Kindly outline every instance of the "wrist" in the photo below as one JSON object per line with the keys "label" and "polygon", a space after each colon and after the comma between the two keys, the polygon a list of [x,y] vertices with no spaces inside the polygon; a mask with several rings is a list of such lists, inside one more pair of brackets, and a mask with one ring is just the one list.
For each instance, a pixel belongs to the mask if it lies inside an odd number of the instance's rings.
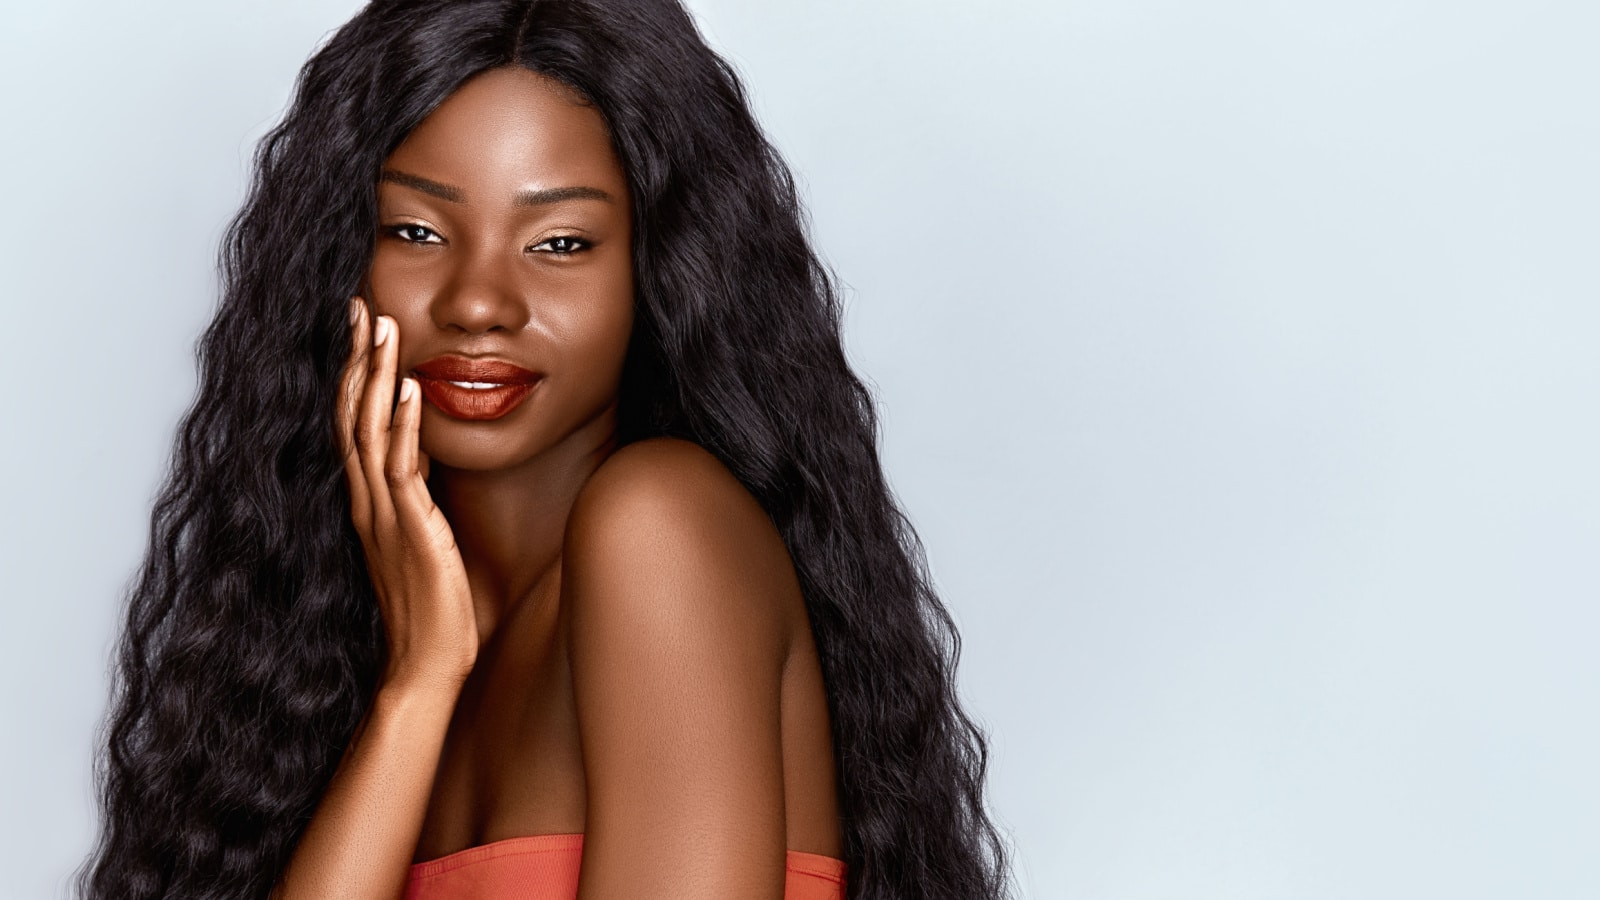
{"label": "wrist", "polygon": [[447,699],[453,704],[461,692],[469,673],[442,670],[395,666],[385,670],[377,692],[380,698],[404,698]]}

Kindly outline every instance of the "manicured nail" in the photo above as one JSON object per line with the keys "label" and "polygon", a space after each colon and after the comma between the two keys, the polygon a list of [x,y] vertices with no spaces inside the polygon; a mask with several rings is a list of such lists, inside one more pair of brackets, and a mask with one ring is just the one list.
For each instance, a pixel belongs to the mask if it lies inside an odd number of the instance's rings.
{"label": "manicured nail", "polygon": [[408,377],[403,379],[399,397],[402,404],[410,401],[416,390],[416,383],[412,378]]}
{"label": "manicured nail", "polygon": [[380,346],[385,342],[389,335],[390,323],[387,317],[379,316],[376,322],[374,341],[374,346]]}

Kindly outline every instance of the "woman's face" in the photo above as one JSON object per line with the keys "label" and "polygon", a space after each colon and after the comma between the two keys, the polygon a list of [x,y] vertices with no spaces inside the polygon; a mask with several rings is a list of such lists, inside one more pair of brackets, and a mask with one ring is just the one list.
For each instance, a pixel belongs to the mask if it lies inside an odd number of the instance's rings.
{"label": "woman's face", "polygon": [[424,396],[420,449],[436,463],[459,469],[487,470],[511,467],[569,439],[598,446],[614,432],[618,388],[632,324],[631,214],[625,178],[598,110],[580,104],[560,83],[518,66],[485,71],[467,82],[423,120],[385,162],[378,188],[378,230],[367,291],[375,313],[393,316],[398,326],[399,373],[417,377]]}

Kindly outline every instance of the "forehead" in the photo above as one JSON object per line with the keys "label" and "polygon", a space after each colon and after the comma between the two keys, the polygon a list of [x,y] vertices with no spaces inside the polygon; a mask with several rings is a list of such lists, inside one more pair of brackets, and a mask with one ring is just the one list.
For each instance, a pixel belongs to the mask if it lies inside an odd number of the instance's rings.
{"label": "forehead", "polygon": [[468,80],[428,115],[386,160],[386,166],[460,187],[467,203],[509,202],[513,192],[524,187],[595,186],[622,197],[626,192],[625,177],[614,154],[604,119],[596,108],[583,104],[580,96],[565,84],[519,66],[492,69]]}

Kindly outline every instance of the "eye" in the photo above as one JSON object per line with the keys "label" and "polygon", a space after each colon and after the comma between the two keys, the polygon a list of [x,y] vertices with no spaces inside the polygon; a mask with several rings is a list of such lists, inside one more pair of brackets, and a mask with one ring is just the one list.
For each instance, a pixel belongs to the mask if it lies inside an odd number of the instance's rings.
{"label": "eye", "polygon": [[404,241],[412,243],[442,243],[442,239],[433,231],[425,226],[414,223],[404,223],[388,227],[385,231]]}
{"label": "eye", "polygon": [[590,248],[590,243],[584,239],[571,235],[555,235],[530,248],[534,250],[543,247],[551,248],[546,251],[561,256],[565,256]]}

